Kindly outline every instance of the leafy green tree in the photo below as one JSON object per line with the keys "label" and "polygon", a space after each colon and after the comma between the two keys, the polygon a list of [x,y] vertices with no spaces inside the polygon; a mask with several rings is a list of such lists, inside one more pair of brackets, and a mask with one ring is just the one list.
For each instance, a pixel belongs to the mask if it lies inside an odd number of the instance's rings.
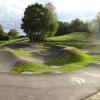
{"label": "leafy green tree", "polygon": [[4,31],[2,25],[0,25],[0,35],[3,35],[4,33]]}
{"label": "leafy green tree", "polygon": [[60,22],[62,21],[58,22],[59,24],[59,26],[55,35],[57,36],[67,34],[71,33],[70,32],[70,24],[66,22]]}
{"label": "leafy green tree", "polygon": [[48,29],[49,27],[48,32],[49,34],[47,35],[51,36],[55,35],[57,31],[59,25],[58,22],[57,15],[55,11],[55,7],[50,3],[48,3],[44,6],[48,9],[47,14],[48,22],[49,26]]}
{"label": "leafy green tree", "polygon": [[94,43],[94,41],[99,41],[100,39],[100,11],[96,16],[96,18],[90,22],[88,24],[90,32],[91,32],[90,37]]}
{"label": "leafy green tree", "polygon": [[10,29],[7,35],[11,38],[17,38],[19,34],[19,32],[15,29]]}
{"label": "leafy green tree", "polygon": [[78,18],[76,18],[76,19],[71,21],[70,26],[70,32],[89,32],[88,25],[88,24],[83,22],[83,21]]}
{"label": "leafy green tree", "polygon": [[9,38],[5,32],[4,31],[2,25],[0,25],[0,40],[9,40]]}
{"label": "leafy green tree", "polygon": [[57,29],[58,26],[57,19],[55,16],[53,6],[51,4],[47,4],[44,6],[41,4],[36,3],[36,4],[28,6],[25,11],[24,13],[24,17],[22,18],[22,22],[21,27],[27,35],[29,38],[31,42],[36,42],[44,40],[46,37],[51,35],[55,33]]}
{"label": "leafy green tree", "polygon": [[86,23],[77,18],[77,19],[71,21],[70,23],[66,22],[60,22],[62,21],[58,22],[59,24],[59,26],[55,35],[58,36],[56,35],[61,35],[68,34],[74,32],[89,32],[88,23]]}

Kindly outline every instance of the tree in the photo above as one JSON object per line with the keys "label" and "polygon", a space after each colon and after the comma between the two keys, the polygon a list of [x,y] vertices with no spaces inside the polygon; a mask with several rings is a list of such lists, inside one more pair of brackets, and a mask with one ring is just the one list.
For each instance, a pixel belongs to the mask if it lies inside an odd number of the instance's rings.
{"label": "tree", "polygon": [[49,25],[48,29],[49,27],[48,34],[49,32],[48,36],[54,36],[56,33],[59,25],[58,22],[57,15],[55,11],[55,7],[50,3],[48,3],[45,5],[48,10],[47,12],[47,16]]}
{"label": "tree", "polygon": [[54,14],[54,9],[51,9],[54,7],[50,5],[52,4],[47,4],[44,6],[41,4],[36,3],[36,4],[28,6],[25,11],[24,13],[24,17],[22,18],[22,22],[21,27],[27,35],[32,43],[34,40],[35,42],[44,40],[45,38],[46,37],[51,35],[55,33],[57,29],[58,24],[57,21],[57,20]]}
{"label": "tree", "polygon": [[17,38],[19,34],[19,32],[15,29],[10,29],[7,35],[11,38]]}
{"label": "tree", "polygon": [[0,25],[0,35],[3,35],[4,33],[4,31],[2,25]]}
{"label": "tree", "polygon": [[4,31],[2,25],[0,25],[0,40],[9,40],[9,38],[5,32]]}
{"label": "tree", "polygon": [[70,23],[66,22],[60,22],[62,21],[58,22],[59,24],[59,26],[55,35],[57,36],[60,35],[69,34],[73,32],[89,32],[88,25],[88,23],[86,23],[77,18],[77,19],[72,20]]}
{"label": "tree", "polygon": [[71,21],[70,26],[70,32],[89,32],[88,25],[88,24],[83,22],[83,21],[78,18],[76,18],[76,19]]}
{"label": "tree", "polygon": [[91,33],[91,37],[90,37],[94,43],[94,41],[96,41],[100,40],[100,11],[96,16],[96,18],[90,22],[89,21],[88,27],[89,25],[89,29]]}
{"label": "tree", "polygon": [[55,35],[57,36],[67,34],[71,33],[70,32],[70,28],[69,30],[70,26],[69,28],[70,24],[66,22],[60,22],[62,21],[58,22],[59,24],[59,26]]}

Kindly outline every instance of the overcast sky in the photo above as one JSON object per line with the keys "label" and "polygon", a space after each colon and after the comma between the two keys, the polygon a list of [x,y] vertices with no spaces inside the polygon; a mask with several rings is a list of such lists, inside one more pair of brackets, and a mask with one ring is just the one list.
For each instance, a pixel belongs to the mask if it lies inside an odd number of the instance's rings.
{"label": "overcast sky", "polygon": [[58,19],[64,21],[69,21],[75,18],[79,18],[85,21],[94,19],[98,11],[99,13],[100,9],[100,0],[0,0],[0,24],[2,24],[5,30],[8,30],[12,28],[18,28],[16,29],[20,30],[21,19],[23,15],[25,8],[29,5],[33,3],[34,4],[36,2],[43,3],[52,2],[56,8],[57,16],[58,14]]}

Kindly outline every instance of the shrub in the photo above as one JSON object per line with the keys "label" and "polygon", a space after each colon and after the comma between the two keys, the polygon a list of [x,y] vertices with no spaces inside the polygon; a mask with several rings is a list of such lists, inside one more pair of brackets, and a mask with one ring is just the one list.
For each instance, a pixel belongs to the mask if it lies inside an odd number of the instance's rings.
{"label": "shrub", "polygon": [[9,36],[5,35],[0,35],[0,40],[9,40],[10,39]]}

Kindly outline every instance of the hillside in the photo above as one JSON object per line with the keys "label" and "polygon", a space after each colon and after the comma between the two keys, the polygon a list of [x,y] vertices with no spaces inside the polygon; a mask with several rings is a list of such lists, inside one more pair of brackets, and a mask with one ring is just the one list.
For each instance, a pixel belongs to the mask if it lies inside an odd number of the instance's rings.
{"label": "hillside", "polygon": [[47,41],[51,41],[58,42],[63,41],[61,42],[66,41],[72,41],[70,42],[75,41],[84,41],[85,43],[87,36],[91,33],[85,32],[74,32],[72,33],[60,36],[56,36],[47,38]]}

